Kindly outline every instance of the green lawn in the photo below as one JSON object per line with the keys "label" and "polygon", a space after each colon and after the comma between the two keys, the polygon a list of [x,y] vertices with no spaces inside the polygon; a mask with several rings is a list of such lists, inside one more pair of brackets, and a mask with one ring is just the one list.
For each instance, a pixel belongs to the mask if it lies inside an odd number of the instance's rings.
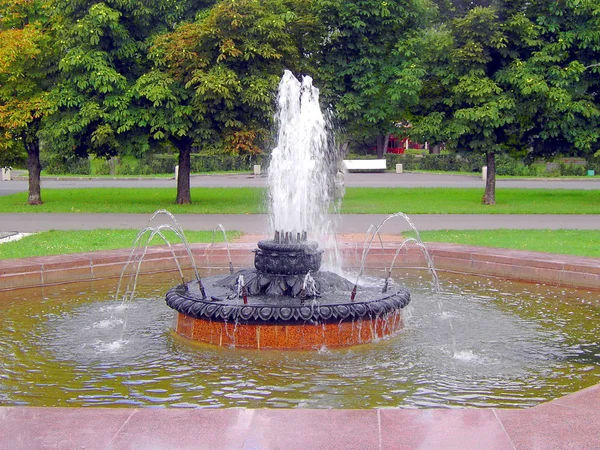
{"label": "green lawn", "polygon": [[[63,231],[53,230],[34,234],[15,241],[7,242],[0,245],[0,259],[9,259],[60,254],[65,254],[112,249],[131,248],[134,242],[139,230],[127,229],[98,229],[94,230]],[[185,231],[185,237],[189,243],[209,242],[223,242],[223,234],[210,231]],[[172,245],[178,244],[182,241],[172,232],[165,230],[165,236]],[[154,236],[150,245],[165,245],[164,241],[158,236]],[[227,235],[229,241],[241,234],[235,231],[228,231]]]}
{"label": "green lawn", "polygon": [[496,205],[491,206],[481,204],[483,189],[471,188],[348,188],[342,207],[342,213],[389,214],[401,211],[407,214],[600,214],[600,190],[527,189],[503,188],[496,191]]}
{"label": "green lawn", "polygon": [[[421,237],[424,242],[442,242],[511,249],[535,251],[600,258],[600,230],[550,230],[546,229],[538,230],[527,230],[497,229],[495,230],[461,230],[427,231],[420,232]],[[414,233],[405,233],[405,235],[414,237]]]}
{"label": "green lawn", "polygon": [[266,190],[255,188],[193,188],[191,193],[193,204],[189,205],[178,205],[174,203],[176,196],[176,188],[89,188],[85,189],[42,189],[42,196],[43,204],[33,207],[27,205],[27,193],[21,193],[0,197],[0,212],[89,213],[139,213],[150,214],[160,209],[166,209],[175,214],[193,213],[216,214],[250,214],[264,212],[265,206]]}
{"label": "green lawn", "polygon": [[[483,189],[475,188],[348,188],[341,209],[341,213],[382,214],[401,212],[408,214],[600,214],[600,190],[530,189],[496,189],[497,204],[493,206],[481,205]],[[0,212],[36,212],[151,213],[159,209],[166,209],[175,214],[193,213],[216,214],[253,214],[266,212],[266,190],[257,188],[192,188],[192,205],[174,205],[175,188],[91,188],[86,189],[42,189],[43,205],[33,207],[26,204],[27,194],[21,193],[0,197]]]}
{"label": "green lawn", "polygon": [[[469,230],[421,231],[421,237],[426,242],[444,242],[493,247],[547,252],[600,258],[600,230],[522,230],[500,229],[498,230]],[[99,229],[95,230],[69,231],[51,231],[34,234],[17,241],[0,244],[0,259],[8,259],[113,249],[131,247],[138,232],[137,230],[120,230]],[[185,236],[190,243],[199,242],[223,241],[222,234],[206,231],[186,231]],[[172,234],[167,234],[168,241],[174,244],[181,242]],[[152,245],[164,245],[164,241],[157,237],[152,240]],[[228,241],[238,236],[240,232],[228,232]],[[406,237],[414,235],[411,233],[404,233]]]}

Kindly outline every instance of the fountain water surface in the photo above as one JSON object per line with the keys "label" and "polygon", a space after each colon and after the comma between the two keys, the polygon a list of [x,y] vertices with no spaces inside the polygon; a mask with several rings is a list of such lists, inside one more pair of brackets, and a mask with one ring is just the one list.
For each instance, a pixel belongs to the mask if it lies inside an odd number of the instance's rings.
{"label": "fountain water surface", "polygon": [[280,81],[278,100],[279,111],[277,145],[272,154],[268,175],[270,204],[269,225],[273,239],[259,241],[255,250],[254,268],[246,268],[230,275],[209,277],[182,284],[168,291],[166,297],[167,305],[179,312],[176,331],[187,338],[214,344],[256,348],[318,349],[324,346],[333,347],[356,345],[396,333],[402,326],[402,310],[410,301],[409,291],[401,285],[390,291],[387,280],[383,289],[378,286],[360,286],[333,272],[319,271],[324,251],[319,248],[319,242],[325,242],[334,232],[328,213],[333,202],[334,182],[338,162],[330,128],[319,106],[319,93],[308,76],[300,82],[287,70]]}

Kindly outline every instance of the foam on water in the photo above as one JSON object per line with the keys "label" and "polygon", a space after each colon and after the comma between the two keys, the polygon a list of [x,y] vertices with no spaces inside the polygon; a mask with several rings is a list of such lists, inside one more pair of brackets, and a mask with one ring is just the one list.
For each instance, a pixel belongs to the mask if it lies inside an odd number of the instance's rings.
{"label": "foam on water", "polygon": [[102,320],[98,322],[93,325],[93,328],[113,328],[120,325],[123,325],[124,321],[122,319],[110,318],[108,319]]}
{"label": "foam on water", "polygon": [[93,345],[94,349],[102,353],[106,352],[109,353],[113,353],[119,351],[125,345],[128,343],[128,340],[120,339],[110,342],[106,342],[96,341]]}

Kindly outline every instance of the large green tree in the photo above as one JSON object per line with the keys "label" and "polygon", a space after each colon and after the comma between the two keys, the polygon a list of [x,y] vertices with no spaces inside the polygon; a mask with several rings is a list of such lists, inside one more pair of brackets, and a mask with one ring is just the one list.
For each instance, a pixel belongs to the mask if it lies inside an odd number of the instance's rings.
{"label": "large green tree", "polygon": [[505,84],[514,92],[518,102],[519,122],[523,135],[521,140],[530,148],[529,159],[540,157],[551,158],[560,152],[588,155],[598,150],[600,137],[600,100],[597,95],[600,90],[600,4],[595,1],[549,1],[545,0],[527,4],[519,17],[522,22],[527,22],[530,30],[527,51],[520,54],[498,76],[499,81]]}
{"label": "large green tree", "polygon": [[46,0],[1,0],[0,5],[0,166],[8,165],[19,158],[19,153],[24,150],[27,155],[27,165],[29,172],[29,190],[28,203],[33,205],[42,203],[40,188],[40,148],[39,131],[43,120],[54,108],[48,94],[53,83],[56,70],[56,63],[49,17],[52,5]]}
{"label": "large green tree", "polygon": [[[152,54],[157,67],[139,83],[137,99],[145,105],[152,131],[157,137],[167,136],[179,150],[178,203],[191,203],[189,190],[190,153],[193,143],[199,146],[217,144],[232,152],[251,153],[261,152],[260,145],[268,137],[273,113],[274,94],[284,68],[294,69],[300,66],[303,42],[311,42],[304,31],[310,30],[314,22],[307,10],[307,1],[275,0],[267,2],[256,0],[222,0],[192,23],[183,24],[173,32],[159,36],[155,39]],[[162,114],[174,119],[163,121]]]}
{"label": "large green tree", "polygon": [[[75,154],[81,156],[92,154],[107,156],[129,153],[141,158],[153,146],[170,138],[171,142],[191,141],[191,137],[186,135],[190,128],[185,109],[169,110],[167,105],[149,117],[143,106],[135,103],[135,99],[147,92],[147,86],[154,81],[160,84],[164,80],[157,80],[153,73],[154,64],[148,54],[152,41],[157,35],[171,31],[179,24],[192,18],[206,7],[207,2],[196,0],[179,1],[173,0],[107,0],[103,2],[91,2],[84,0],[55,0],[62,56],[60,62],[61,79],[53,91],[53,99],[59,106],[44,134],[49,146],[66,156]],[[162,121],[165,127],[178,130],[171,135],[157,133],[151,129],[156,121]]]}
{"label": "large green tree", "polygon": [[482,200],[486,204],[495,204],[495,155],[499,152],[550,156],[559,151],[575,147],[590,152],[597,143],[598,115],[596,94],[598,86],[598,8],[593,2],[565,1],[496,1],[487,2],[485,7],[472,3],[470,7],[454,9],[442,15],[444,22],[426,32],[425,49],[419,51],[418,63],[425,71],[421,100],[412,110],[413,133],[433,141],[445,141],[456,148],[485,154],[488,168],[485,193]]}
{"label": "large green tree", "polygon": [[322,45],[318,56],[319,70],[315,77],[321,82],[323,96],[333,104],[335,113],[343,128],[356,140],[377,136],[377,153],[381,157],[386,146],[386,138],[405,117],[407,109],[417,101],[421,75],[419,67],[412,65],[410,49],[403,42],[408,39],[412,39],[425,28],[431,15],[436,12],[433,4],[422,0],[399,1],[362,0],[351,2],[340,0],[313,0],[315,13],[322,21],[325,31]]}

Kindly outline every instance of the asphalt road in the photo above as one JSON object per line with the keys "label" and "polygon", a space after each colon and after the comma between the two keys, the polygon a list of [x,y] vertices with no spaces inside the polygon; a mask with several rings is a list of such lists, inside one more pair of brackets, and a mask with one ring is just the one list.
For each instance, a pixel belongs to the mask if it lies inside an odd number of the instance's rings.
{"label": "asphalt road", "polygon": [[[452,187],[485,188],[485,183],[479,176],[420,173],[407,173],[399,174],[387,173],[346,173],[345,183],[346,187],[403,187],[407,188],[424,187]],[[55,189],[92,187],[143,187],[147,188],[176,187],[175,179],[162,178],[124,179],[54,178],[43,177],[41,185],[43,189]],[[557,178],[539,179],[498,179],[496,183],[497,188],[524,188],[541,189],[545,188],[560,189],[600,189],[600,177],[578,179],[561,179]],[[229,174],[225,175],[196,175],[191,177],[191,187],[265,187],[267,182],[265,176],[256,176],[248,174]],[[9,181],[0,182],[0,195],[7,195],[17,192],[25,192],[29,188],[26,179]]]}
{"label": "asphalt road", "polygon": [[[441,215],[411,215],[410,218],[418,230],[473,229],[497,229],[501,228],[518,229],[600,229],[600,216],[595,215]],[[36,232],[53,229],[70,230],[105,228],[123,228],[144,229],[151,215],[141,214],[79,214],[15,213],[17,214],[1,214],[0,231]],[[262,234],[266,232],[268,225],[267,215],[230,215],[178,214],[176,218],[183,228],[189,230],[212,230],[221,225],[227,230],[239,230],[247,233]],[[371,225],[379,225],[389,215],[371,215],[347,214],[339,217],[339,224],[337,228],[339,233],[365,233]],[[393,234],[411,229],[408,223],[401,218],[395,218],[386,223],[380,232]],[[169,222],[156,220],[152,225],[156,225]]]}

